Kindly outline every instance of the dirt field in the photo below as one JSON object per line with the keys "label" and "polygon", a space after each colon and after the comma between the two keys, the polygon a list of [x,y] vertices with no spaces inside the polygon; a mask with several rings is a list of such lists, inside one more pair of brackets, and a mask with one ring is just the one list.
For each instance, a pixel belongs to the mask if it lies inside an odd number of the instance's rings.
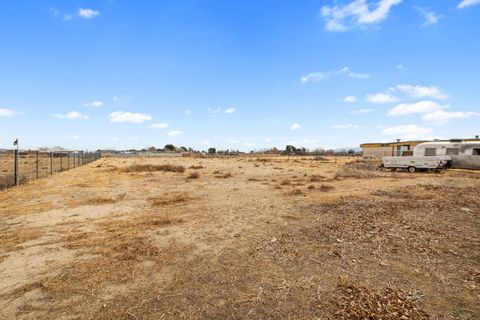
{"label": "dirt field", "polygon": [[480,173],[452,171],[439,174],[415,174],[358,170],[333,161],[322,162],[304,158],[244,158],[223,159],[180,158],[176,159],[103,159],[82,167],[39,180],[0,193],[0,318],[9,319],[386,319],[480,319]]}

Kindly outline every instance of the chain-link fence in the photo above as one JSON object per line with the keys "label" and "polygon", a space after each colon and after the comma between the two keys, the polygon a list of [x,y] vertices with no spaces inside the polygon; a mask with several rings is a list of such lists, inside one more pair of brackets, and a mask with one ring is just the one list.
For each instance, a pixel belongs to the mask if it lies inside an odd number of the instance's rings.
{"label": "chain-link fence", "polygon": [[92,162],[100,158],[100,153],[78,152],[65,151],[57,152],[23,151],[15,150],[0,150],[0,189],[4,189],[10,187],[21,184],[27,181],[36,179],[81,166]]}

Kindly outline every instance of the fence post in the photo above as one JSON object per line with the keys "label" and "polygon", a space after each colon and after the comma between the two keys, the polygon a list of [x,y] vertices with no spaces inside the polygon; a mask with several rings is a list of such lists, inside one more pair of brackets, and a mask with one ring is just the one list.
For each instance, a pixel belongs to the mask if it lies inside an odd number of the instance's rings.
{"label": "fence post", "polygon": [[18,186],[18,149],[15,149],[14,158],[14,185],[17,186]]}
{"label": "fence post", "polygon": [[37,149],[36,154],[36,179],[40,178],[39,177],[39,153]]}
{"label": "fence post", "polygon": [[50,174],[53,175],[53,152],[51,152],[50,155]]}
{"label": "fence post", "polygon": [[67,152],[67,170],[71,169],[70,168],[70,162],[69,164],[70,160],[70,156],[69,158],[70,152]]}
{"label": "fence post", "polygon": [[60,172],[64,171],[63,170],[63,154],[60,154]]}

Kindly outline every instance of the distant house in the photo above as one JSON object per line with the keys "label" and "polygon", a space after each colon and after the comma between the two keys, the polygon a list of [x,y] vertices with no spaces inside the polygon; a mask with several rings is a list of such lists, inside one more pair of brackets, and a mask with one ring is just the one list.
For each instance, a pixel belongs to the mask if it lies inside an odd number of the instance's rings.
{"label": "distant house", "polygon": [[395,156],[412,155],[414,147],[420,144],[428,141],[424,140],[417,140],[413,141],[402,141],[379,143],[365,143],[360,145],[364,156],[374,156],[380,159],[385,156]]}

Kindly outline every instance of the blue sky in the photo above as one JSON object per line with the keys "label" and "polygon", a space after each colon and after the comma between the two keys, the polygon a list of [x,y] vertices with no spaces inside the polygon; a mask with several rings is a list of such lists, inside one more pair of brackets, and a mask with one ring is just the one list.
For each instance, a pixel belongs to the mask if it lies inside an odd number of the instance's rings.
{"label": "blue sky", "polygon": [[480,133],[480,0],[374,0],[283,1],[279,0],[233,1],[208,0],[144,1],[108,0],[98,1],[0,1],[0,148],[9,148],[17,136],[23,148],[59,145],[78,149],[161,147],[168,143],[201,149],[211,147],[246,150],[275,146],[282,148],[288,143],[309,148],[356,147],[362,142],[434,138],[471,137]]}

